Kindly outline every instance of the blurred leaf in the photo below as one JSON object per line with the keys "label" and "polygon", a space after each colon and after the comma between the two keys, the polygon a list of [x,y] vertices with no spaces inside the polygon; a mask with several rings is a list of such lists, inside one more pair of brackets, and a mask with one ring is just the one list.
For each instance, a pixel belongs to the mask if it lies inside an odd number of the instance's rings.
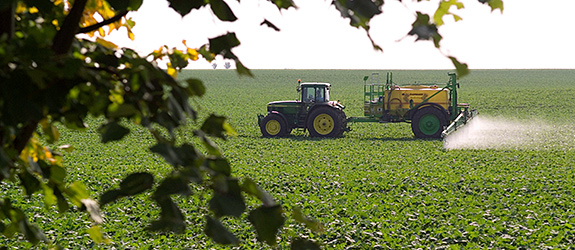
{"label": "blurred leaf", "polygon": [[209,47],[211,52],[216,54],[220,54],[226,51],[230,51],[233,48],[240,45],[240,41],[236,37],[235,33],[228,33],[226,34],[215,38],[209,39]]}
{"label": "blurred leaf", "polygon": [[439,48],[439,43],[443,37],[438,33],[437,26],[434,24],[430,23],[430,19],[429,15],[420,13],[422,12],[417,12],[417,17],[416,21],[412,24],[412,28],[407,35],[417,36],[416,40],[428,40],[432,39],[436,48]]}
{"label": "blurred leaf", "polygon": [[304,224],[307,228],[316,233],[322,233],[325,231],[323,226],[320,222],[315,219],[304,215],[299,207],[294,207],[292,213],[293,218],[297,221]]}
{"label": "blurred leaf", "polygon": [[63,184],[64,182],[64,180],[67,174],[65,169],[59,166],[52,165],[50,168],[50,180],[56,183],[57,184]]}
{"label": "blurred leaf", "polygon": [[253,77],[253,75],[249,69],[242,64],[239,60],[235,60],[236,67],[236,71],[237,71],[239,75],[245,75]]}
{"label": "blurred leaf", "polygon": [[170,7],[180,14],[182,17],[186,15],[193,9],[198,9],[203,6],[207,3],[203,0],[167,0],[170,4],[169,8]]}
{"label": "blurred leaf", "polygon": [[262,26],[265,25],[273,29],[278,32],[281,30],[275,25],[266,19],[264,19],[260,25]]}
{"label": "blurred leaf", "polygon": [[229,176],[231,175],[231,167],[228,162],[227,159],[220,157],[215,157],[211,158],[208,158],[206,161],[208,169],[209,168],[216,172]]}
{"label": "blurred leaf", "polygon": [[292,7],[296,8],[296,6],[292,0],[267,0],[275,4],[278,8],[283,9],[289,9],[287,8]]}
{"label": "blurred leaf", "polygon": [[185,227],[184,217],[181,212],[178,206],[173,202],[171,198],[167,197],[155,197],[158,204],[161,208],[160,219],[152,222],[148,229],[154,231],[160,231],[165,230],[170,231],[176,233],[184,233]]}
{"label": "blurred leaf", "polygon": [[82,183],[78,181],[77,181],[73,183],[66,189],[66,193],[71,199],[75,204],[77,206],[81,206],[82,204],[82,200],[84,199],[88,199],[89,197],[89,192],[86,186]]}
{"label": "blurred leaf", "polygon": [[307,239],[297,238],[298,239],[293,240],[290,246],[290,249],[293,250],[321,250],[320,246],[315,242]]}
{"label": "blurred leaf", "polygon": [[50,144],[52,144],[59,140],[59,136],[60,136],[58,129],[51,123],[48,123],[46,119],[43,119],[40,123],[41,126],[43,131],[47,138],[47,142]]}
{"label": "blurred leaf", "polygon": [[202,81],[198,79],[190,78],[189,78],[185,80],[187,84],[187,86],[186,90],[188,91],[188,95],[191,96],[196,96],[200,97],[204,95],[206,91],[206,89]]}
{"label": "blurred leaf", "polygon": [[437,26],[440,26],[444,24],[443,19],[444,15],[453,15],[456,21],[461,20],[460,16],[455,15],[448,10],[453,6],[456,6],[458,10],[459,9],[465,8],[463,4],[457,0],[442,0],[439,5],[434,15],[434,21]]}
{"label": "blurred leaf", "polygon": [[224,139],[225,139],[225,135],[226,129],[225,131],[224,125],[226,122],[226,117],[222,116],[218,116],[213,114],[211,114],[204,122],[201,128],[202,131],[209,135],[218,137]]}
{"label": "blurred leaf", "polygon": [[499,8],[502,13],[504,8],[503,1],[501,0],[480,0],[478,1],[484,4],[486,3],[491,7],[492,11],[494,11]]}
{"label": "blurred leaf", "polygon": [[53,188],[53,192],[57,199],[58,210],[61,214],[69,209],[69,205],[67,201],[63,195],[62,194],[60,188],[51,187]]}
{"label": "blurred leaf", "polygon": [[120,191],[124,194],[128,196],[136,195],[145,191],[151,188],[154,182],[154,178],[152,174],[144,172],[138,173],[133,173],[126,177],[120,184]]}
{"label": "blurred leaf", "polygon": [[115,44],[99,37],[97,37],[96,40],[96,42],[105,47],[109,49],[118,49],[118,46]]}
{"label": "blurred leaf", "polygon": [[285,219],[283,215],[283,210],[280,204],[272,207],[267,207],[261,206],[253,210],[249,214],[248,219],[254,227],[256,231],[258,240],[266,243],[271,246],[276,246],[277,242],[276,238],[279,231],[283,226]]}
{"label": "blurred leaf", "polygon": [[154,193],[154,197],[168,196],[174,194],[178,194],[186,196],[190,195],[192,193],[188,185],[188,182],[179,176],[169,176],[164,179],[160,184]]}
{"label": "blurred leaf", "polygon": [[159,143],[149,148],[151,151],[160,155],[170,164],[174,166],[182,165],[182,162],[175,147],[173,145],[166,143]]}
{"label": "blurred leaf", "polygon": [[115,201],[123,197],[124,197],[124,195],[121,191],[117,189],[112,189],[114,190],[109,190],[103,193],[100,197],[100,204],[103,206],[107,204]]}
{"label": "blurred leaf", "polygon": [[214,142],[210,140],[204,132],[200,130],[195,130],[194,133],[197,136],[202,139],[202,141],[204,145],[208,152],[208,155],[217,156],[222,156],[222,154],[220,150]]}
{"label": "blurred leaf", "polygon": [[101,135],[101,139],[102,143],[105,143],[111,141],[116,141],[121,139],[130,132],[130,130],[120,125],[116,122],[110,122],[106,124],[101,126],[98,130],[98,131]]}
{"label": "blurred leaf", "polygon": [[101,226],[97,225],[95,225],[86,230],[92,240],[97,244],[101,244],[106,243],[104,244],[111,243],[110,239],[107,238],[102,231],[102,230]]}
{"label": "blurred leaf", "polygon": [[457,74],[459,78],[465,76],[470,73],[469,72],[468,65],[464,63],[460,63],[455,57],[449,56],[449,58],[452,62],[456,68]]}
{"label": "blurred leaf", "polygon": [[21,183],[24,187],[26,194],[26,195],[30,196],[41,188],[40,181],[34,176],[27,172],[24,172],[18,175],[18,176],[21,182]]}
{"label": "blurred leaf", "polygon": [[239,240],[226,228],[222,225],[220,221],[209,216],[206,216],[206,226],[204,230],[204,233],[218,244],[227,245],[233,244],[235,245],[239,244]]}
{"label": "blurred leaf", "polygon": [[210,210],[214,212],[217,217],[226,216],[240,217],[243,212],[245,211],[246,207],[241,191],[238,180],[234,179],[222,178],[223,181],[215,181],[213,185],[214,193],[212,198],[209,202],[209,206]]}
{"label": "blurred leaf", "polygon": [[229,21],[233,22],[233,21],[237,20],[237,18],[234,14],[233,12],[227,4],[222,0],[210,0],[210,6],[213,12],[220,20],[225,21]]}
{"label": "blurred leaf", "polygon": [[182,51],[175,49],[174,48],[173,52],[168,55],[171,64],[173,68],[177,69],[181,69],[187,67],[188,65],[188,60],[187,60],[185,55]]}
{"label": "blurred leaf", "polygon": [[95,223],[99,224],[103,223],[103,220],[100,208],[98,204],[95,200],[91,199],[82,199],[81,202],[88,212],[90,216]]}
{"label": "blurred leaf", "polygon": [[248,178],[248,179],[244,180],[243,184],[242,185],[242,191],[254,196],[260,200],[263,204],[263,206],[269,207],[277,205],[276,204],[276,203],[272,196],[270,195],[256,184],[254,181]]}

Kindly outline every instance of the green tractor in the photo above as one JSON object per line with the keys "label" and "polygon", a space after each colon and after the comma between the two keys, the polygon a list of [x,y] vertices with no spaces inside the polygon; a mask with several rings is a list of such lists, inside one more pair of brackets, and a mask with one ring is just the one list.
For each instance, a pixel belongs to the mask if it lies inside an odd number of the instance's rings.
{"label": "green tractor", "polygon": [[345,113],[343,112],[344,106],[338,102],[329,100],[329,96],[330,83],[302,83],[298,81],[299,85],[297,89],[301,94],[301,99],[293,101],[277,101],[268,103],[267,108],[268,112],[266,116],[258,115],[258,121],[263,137],[281,137],[289,135],[293,129],[304,129],[309,131],[310,136],[317,137],[340,137],[347,128],[347,122]]}

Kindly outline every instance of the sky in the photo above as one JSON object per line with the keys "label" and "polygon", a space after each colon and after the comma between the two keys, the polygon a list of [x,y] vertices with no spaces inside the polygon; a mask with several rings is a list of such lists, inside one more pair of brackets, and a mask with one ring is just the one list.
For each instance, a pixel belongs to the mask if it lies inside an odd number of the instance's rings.
{"label": "sky", "polygon": [[[504,11],[491,11],[490,7],[475,0],[460,0],[466,7],[460,11],[454,7],[450,10],[462,17],[462,21],[457,22],[451,17],[444,17],[445,24],[438,29],[443,38],[440,50],[436,49],[431,41],[415,41],[415,37],[407,36],[415,17],[415,12],[420,11],[432,15],[440,1],[436,0],[425,2],[388,0],[382,9],[383,13],[373,18],[370,24],[370,35],[384,52],[374,50],[364,30],[352,27],[331,4],[331,0],[293,0],[299,8],[279,11],[266,0],[255,0],[245,1],[226,0],[238,18],[236,22],[221,22],[206,8],[195,10],[183,18],[168,7],[168,2],[163,0],[145,1],[139,11],[127,14],[137,23],[133,31],[137,38],[133,41],[129,40],[125,31],[115,32],[106,38],[122,47],[130,47],[144,55],[162,46],[184,48],[181,40],[186,40],[189,47],[197,48],[207,43],[208,39],[230,32],[235,32],[242,44],[232,50],[249,69],[450,69],[455,68],[446,55],[454,56],[473,69],[509,69],[544,68],[575,69],[575,55],[572,12],[575,8],[575,0],[504,0]],[[189,69],[209,69],[212,65],[203,59],[190,64]],[[282,30],[277,32],[266,26],[259,26],[265,18]],[[222,66],[225,60],[218,58],[215,62]]]}

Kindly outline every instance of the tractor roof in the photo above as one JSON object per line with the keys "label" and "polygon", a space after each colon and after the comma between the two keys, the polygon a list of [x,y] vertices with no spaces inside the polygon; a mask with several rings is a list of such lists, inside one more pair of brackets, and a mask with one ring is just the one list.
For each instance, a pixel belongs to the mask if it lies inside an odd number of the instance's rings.
{"label": "tractor roof", "polygon": [[330,83],[311,82],[308,82],[304,83],[300,83],[300,86],[303,87],[311,87],[309,86],[313,87],[315,86],[326,87],[330,87]]}

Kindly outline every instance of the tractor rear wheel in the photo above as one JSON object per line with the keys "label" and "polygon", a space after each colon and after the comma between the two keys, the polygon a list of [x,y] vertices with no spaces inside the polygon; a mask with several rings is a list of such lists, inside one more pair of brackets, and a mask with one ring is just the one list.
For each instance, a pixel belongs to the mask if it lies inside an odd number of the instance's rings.
{"label": "tractor rear wheel", "polygon": [[411,122],[412,130],[416,138],[441,138],[442,130],[448,125],[447,114],[444,110],[431,106],[427,106],[418,110],[414,115]]}
{"label": "tractor rear wheel", "polygon": [[338,137],[342,135],[345,129],[346,124],[345,115],[342,111],[334,108],[328,107],[319,107],[311,112],[307,120],[307,128],[309,132],[311,137]]}
{"label": "tractor rear wheel", "polygon": [[286,121],[280,115],[272,113],[263,118],[260,124],[260,129],[264,137],[282,137],[287,135],[289,130]]}

